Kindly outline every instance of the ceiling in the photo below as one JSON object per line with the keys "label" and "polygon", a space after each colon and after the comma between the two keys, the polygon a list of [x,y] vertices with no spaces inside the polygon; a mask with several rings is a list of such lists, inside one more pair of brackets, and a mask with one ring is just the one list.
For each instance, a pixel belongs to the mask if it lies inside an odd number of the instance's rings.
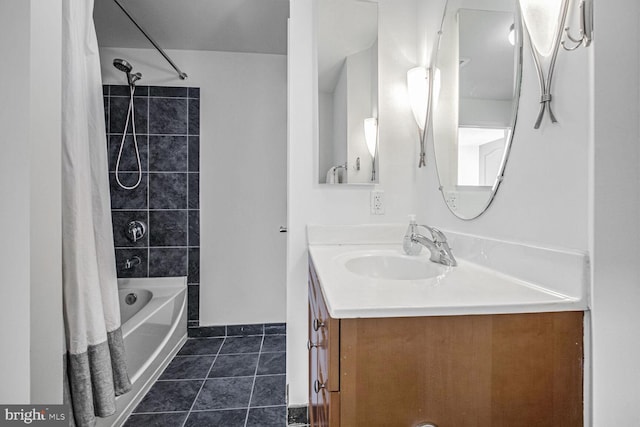
{"label": "ceiling", "polygon": [[[289,11],[289,0],[120,0],[121,3],[153,39],[164,49],[199,50],[273,54],[287,54],[287,22]],[[150,43],[126,16],[116,4],[114,0],[95,0],[94,18],[99,47],[153,48]]]}

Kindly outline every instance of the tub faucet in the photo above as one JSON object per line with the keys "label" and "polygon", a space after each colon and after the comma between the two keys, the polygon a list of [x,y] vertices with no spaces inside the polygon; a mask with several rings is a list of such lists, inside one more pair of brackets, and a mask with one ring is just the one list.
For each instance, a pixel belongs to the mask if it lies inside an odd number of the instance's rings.
{"label": "tub faucet", "polygon": [[430,233],[432,237],[432,240],[416,232],[411,234],[411,241],[421,244],[429,249],[430,253],[430,260],[433,262],[449,266],[456,266],[457,262],[448,244],[446,237],[443,232],[434,227],[423,225],[418,225],[418,227],[426,228]]}
{"label": "tub faucet", "polygon": [[130,269],[136,266],[141,264],[141,258],[138,256],[134,256],[134,257],[130,259],[126,259],[125,266],[124,264],[124,269]]}

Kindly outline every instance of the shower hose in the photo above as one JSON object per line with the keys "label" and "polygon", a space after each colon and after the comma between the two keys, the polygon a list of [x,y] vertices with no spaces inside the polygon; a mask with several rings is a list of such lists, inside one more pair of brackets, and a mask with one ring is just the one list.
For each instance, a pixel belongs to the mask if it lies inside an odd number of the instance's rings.
{"label": "shower hose", "polygon": [[[137,140],[135,124],[134,101],[135,86],[132,84],[130,87],[130,99],[124,128],[119,150],[115,170],[115,178],[118,185],[125,190],[132,190],[138,187],[141,181],[142,177],[140,154]],[[133,140],[137,163],[138,176],[137,181],[133,186],[124,185],[120,180],[119,175],[119,171],[122,154],[125,143],[129,121],[132,125]]]}

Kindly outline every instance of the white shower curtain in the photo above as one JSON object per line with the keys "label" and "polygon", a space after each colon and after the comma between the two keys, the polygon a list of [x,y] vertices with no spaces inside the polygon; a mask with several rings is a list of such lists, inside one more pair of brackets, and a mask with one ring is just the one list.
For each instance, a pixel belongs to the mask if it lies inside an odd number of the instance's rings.
{"label": "white shower curtain", "polygon": [[95,424],[95,416],[104,417],[115,413],[115,396],[127,391],[132,387],[126,371],[120,321],[112,226],[111,222],[107,149],[98,47],[93,20],[93,0],[63,0],[62,136],[63,142],[62,164],[63,272],[63,286],[68,388],[76,425],[91,426]]}

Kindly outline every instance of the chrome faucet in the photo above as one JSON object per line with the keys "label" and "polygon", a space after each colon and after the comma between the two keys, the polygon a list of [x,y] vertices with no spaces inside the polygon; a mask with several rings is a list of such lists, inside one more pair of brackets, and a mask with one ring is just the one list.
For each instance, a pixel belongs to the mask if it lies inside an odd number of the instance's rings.
{"label": "chrome faucet", "polygon": [[143,238],[146,232],[146,226],[144,222],[135,220],[129,222],[125,230],[125,234],[130,241],[134,243],[138,241]]}
{"label": "chrome faucet", "polygon": [[434,227],[423,225],[418,225],[418,227],[426,228],[430,233],[432,237],[432,240],[416,232],[412,233],[410,237],[412,242],[418,243],[426,247],[430,252],[430,260],[433,262],[449,266],[456,266],[457,262],[448,244],[446,237],[443,232]]}
{"label": "chrome faucet", "polygon": [[130,259],[126,259],[125,266],[124,264],[124,269],[130,269],[136,266],[141,264],[142,261],[140,257],[138,256],[134,256],[134,257]]}

